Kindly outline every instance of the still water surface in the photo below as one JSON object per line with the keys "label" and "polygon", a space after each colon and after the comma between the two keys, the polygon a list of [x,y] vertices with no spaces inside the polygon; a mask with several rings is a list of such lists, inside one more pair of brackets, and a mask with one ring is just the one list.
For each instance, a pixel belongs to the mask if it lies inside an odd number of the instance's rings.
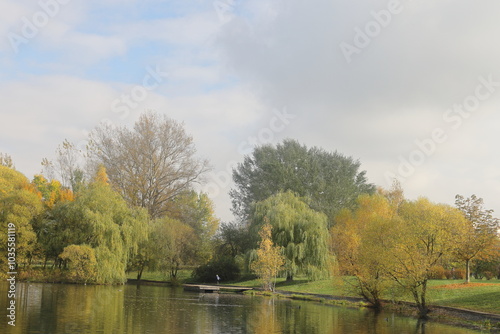
{"label": "still water surface", "polygon": [[89,334],[104,333],[149,333],[154,334],[167,333],[172,334],[249,333],[266,334],[271,333],[330,334],[342,333],[355,334],[375,333],[384,334],[420,333],[431,334],[462,334],[475,332],[431,322],[420,326],[415,319],[403,317],[390,313],[375,314],[368,309],[354,309],[324,305],[319,303],[255,296],[246,296],[235,294],[199,294],[175,288],[148,286],[137,287],[132,285],[118,286],[103,286],[18,283],[16,305],[16,327],[7,326],[7,284],[3,281],[0,285],[0,333]]}

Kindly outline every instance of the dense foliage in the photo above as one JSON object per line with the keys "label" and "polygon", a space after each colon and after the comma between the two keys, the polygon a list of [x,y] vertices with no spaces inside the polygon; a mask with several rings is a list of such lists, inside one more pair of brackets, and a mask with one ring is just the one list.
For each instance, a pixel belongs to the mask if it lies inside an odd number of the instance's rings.
{"label": "dense foliage", "polygon": [[193,272],[193,278],[197,281],[201,282],[214,283],[218,283],[217,276],[220,278],[220,282],[224,283],[227,282],[234,281],[240,278],[241,270],[239,266],[236,262],[234,257],[226,256],[218,256],[213,259],[209,262],[196,268]]}
{"label": "dense foliage", "polygon": [[[25,176],[11,168],[0,165],[0,227],[2,231],[0,234],[0,264],[2,268],[6,268],[8,258],[7,254],[13,252],[8,250],[14,248],[8,245],[15,245],[15,256],[17,265],[29,265],[33,257],[36,256],[37,248],[37,240],[35,232],[31,223],[36,217],[42,213],[43,208],[41,196]],[[15,240],[8,240],[9,225],[15,232]],[[10,270],[1,270],[1,274]]]}
{"label": "dense foliage", "polygon": [[0,220],[2,229],[13,233],[0,233],[0,265],[5,267],[9,258],[14,259],[12,271],[17,270],[27,277],[31,265],[35,263],[38,271],[42,265],[44,271],[35,275],[53,281],[65,280],[75,282],[107,284],[122,283],[126,280],[126,270],[137,270],[139,278],[145,269],[167,271],[174,279],[182,266],[204,264],[213,257],[213,242],[219,223],[214,213],[213,203],[206,195],[193,190],[193,186],[208,168],[208,161],[195,157],[196,150],[191,137],[186,132],[182,124],[153,112],[143,113],[132,129],[125,127],[112,127],[102,124],[93,131],[86,152],[81,152],[73,144],[66,140],[56,149],[56,160],[43,159],[42,164],[45,174],[36,175],[31,182],[15,169],[10,155],[0,153]]}
{"label": "dense foliage", "polygon": [[293,140],[286,140],[277,146],[265,145],[256,148],[251,155],[244,157],[244,161],[233,170],[233,178],[236,188],[231,190],[230,195],[232,199],[233,211],[243,222],[251,219],[252,208],[254,204],[280,192],[291,191],[304,198],[308,198],[311,208],[327,215],[329,225],[333,225],[333,218],[342,208],[353,208],[359,195],[363,193],[373,193],[375,189],[374,185],[368,183],[364,171],[359,171],[360,162],[336,152],[332,153],[316,147],[308,148]]}
{"label": "dense foliage", "polygon": [[296,274],[302,273],[312,278],[320,277],[326,270],[329,258],[327,248],[328,233],[326,216],[322,213],[312,210],[306,202],[305,202],[290,191],[285,193],[279,193],[267,199],[256,204],[252,224],[255,228],[252,230],[258,231],[264,223],[268,222],[272,227],[272,240],[275,245],[282,248],[286,260],[284,268],[288,280],[292,280]]}
{"label": "dense foliage", "polygon": [[337,257],[340,269],[343,273],[353,275],[357,278],[357,292],[375,307],[380,307],[382,295],[396,284],[411,293],[422,317],[426,317],[429,311],[427,299],[427,281],[432,278],[445,278],[445,271],[441,265],[451,263],[463,245],[464,235],[470,225],[468,221],[460,210],[444,204],[435,204],[424,198],[413,201],[393,201],[395,196],[371,195],[363,195],[358,198],[358,207],[355,211],[343,210],[337,218],[337,225],[332,228],[332,247]]}

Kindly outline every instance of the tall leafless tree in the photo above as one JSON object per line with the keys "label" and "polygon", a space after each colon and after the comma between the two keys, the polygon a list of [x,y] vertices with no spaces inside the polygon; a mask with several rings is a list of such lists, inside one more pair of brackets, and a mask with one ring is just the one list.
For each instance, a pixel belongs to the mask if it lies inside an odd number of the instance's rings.
{"label": "tall leafless tree", "polygon": [[146,208],[154,219],[165,214],[168,209],[168,202],[183,191],[192,187],[194,183],[201,181],[203,174],[209,170],[209,161],[195,157],[196,151],[192,137],[187,134],[182,124],[163,115],[152,112],[143,113],[132,129],[103,124],[97,127],[91,134],[91,155],[94,165],[101,164],[106,168],[111,184],[120,191],[129,204]]}

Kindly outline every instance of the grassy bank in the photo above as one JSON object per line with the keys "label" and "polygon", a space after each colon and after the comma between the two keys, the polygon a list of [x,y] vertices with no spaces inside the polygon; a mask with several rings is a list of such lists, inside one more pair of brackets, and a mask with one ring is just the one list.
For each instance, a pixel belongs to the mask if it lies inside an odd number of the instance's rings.
{"label": "grassy bank", "polygon": [[[500,314],[500,280],[471,280],[471,284],[465,284],[461,281],[455,280],[432,280],[429,282],[428,299],[429,304],[433,305],[453,307],[496,314]],[[291,292],[306,293],[347,297],[357,297],[352,286],[353,278],[348,277],[346,278],[336,278],[327,280],[311,281],[298,279],[290,284],[283,279],[277,279],[276,289]],[[384,299],[390,300],[413,301],[411,296],[396,290],[385,294]],[[234,284],[245,286],[259,287],[261,283],[257,280],[240,282]]]}
{"label": "grassy bank", "polygon": [[455,281],[432,281],[429,296],[430,303],[435,305],[446,306],[461,308],[485,312],[489,313],[500,314],[500,280],[482,281],[477,281],[473,280],[470,284],[458,283]]}

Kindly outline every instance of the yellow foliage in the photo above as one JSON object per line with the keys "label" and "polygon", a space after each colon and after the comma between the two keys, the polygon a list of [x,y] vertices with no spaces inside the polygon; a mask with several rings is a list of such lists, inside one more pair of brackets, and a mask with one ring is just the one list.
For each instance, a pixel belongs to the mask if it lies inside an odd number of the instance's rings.
{"label": "yellow foliage", "polygon": [[266,222],[259,232],[261,238],[259,250],[257,248],[257,260],[252,263],[250,267],[259,276],[263,283],[264,289],[272,291],[274,287],[273,281],[281,270],[285,263],[285,259],[281,252],[280,248],[275,246],[274,245],[271,238],[272,228],[270,224]]}
{"label": "yellow foliage", "polygon": [[81,283],[93,282],[96,278],[97,272],[97,262],[94,249],[87,245],[72,245],[65,247],[63,253],[59,257],[66,262],[69,269],[67,273],[67,276],[70,281]]}
{"label": "yellow foliage", "polygon": [[59,202],[70,201],[74,201],[74,196],[71,190],[63,187],[59,181],[55,180],[48,181],[44,176],[36,174],[31,184],[29,185],[33,192],[37,194],[43,202],[47,208],[51,209]]}
{"label": "yellow foliage", "polygon": [[94,178],[94,181],[104,184],[109,185],[109,180],[106,169],[103,165],[100,165],[96,174]]}

